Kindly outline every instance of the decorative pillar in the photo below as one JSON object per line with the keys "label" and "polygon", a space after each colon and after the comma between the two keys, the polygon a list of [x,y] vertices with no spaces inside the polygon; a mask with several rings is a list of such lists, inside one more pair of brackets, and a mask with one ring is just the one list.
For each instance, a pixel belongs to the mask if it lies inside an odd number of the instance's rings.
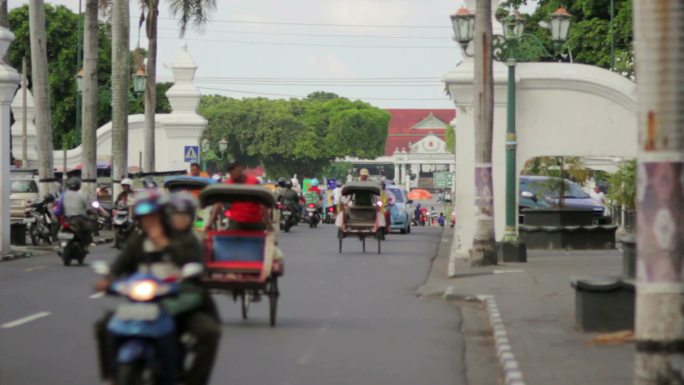
{"label": "decorative pillar", "polygon": [[[10,104],[19,83],[20,77],[17,71],[0,60],[0,176],[0,256],[11,253],[10,244],[10,200],[9,202],[10,186]],[[10,44],[15,38],[14,34],[5,28],[0,27],[0,57],[4,57]]]}
{"label": "decorative pillar", "polygon": [[394,165],[394,178],[395,184],[401,184],[399,172],[400,166],[399,164],[395,162]]}
{"label": "decorative pillar", "polygon": [[35,115],[34,99],[31,91],[26,89],[26,116],[24,116],[23,96],[24,88],[20,87],[11,103],[11,109],[15,122],[11,127],[12,145],[12,153],[15,159],[23,159],[23,128],[26,123],[27,148],[27,165],[21,165],[25,168],[36,164],[37,160],[37,139],[36,128],[34,123]]}

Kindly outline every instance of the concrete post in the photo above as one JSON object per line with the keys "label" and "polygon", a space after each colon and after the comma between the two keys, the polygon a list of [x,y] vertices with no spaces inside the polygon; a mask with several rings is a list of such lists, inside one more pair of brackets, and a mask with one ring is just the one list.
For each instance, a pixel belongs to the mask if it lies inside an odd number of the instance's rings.
{"label": "concrete post", "polygon": [[401,182],[400,180],[399,167],[400,169],[399,165],[400,164],[394,163],[394,176],[395,184],[400,184]]}
{"label": "concrete post", "polygon": [[[20,77],[17,71],[0,60],[0,156],[3,156],[0,160],[0,255],[4,255],[10,253],[10,204],[9,200],[10,176],[10,104],[19,83]],[[0,27],[0,57],[4,57],[10,44],[14,39],[14,34],[5,28]]]}

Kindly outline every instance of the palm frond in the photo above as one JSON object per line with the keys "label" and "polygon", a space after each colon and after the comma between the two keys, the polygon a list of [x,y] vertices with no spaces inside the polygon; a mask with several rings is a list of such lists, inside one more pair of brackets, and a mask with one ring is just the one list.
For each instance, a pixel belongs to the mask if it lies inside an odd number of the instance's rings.
{"label": "palm frond", "polygon": [[169,0],[170,9],[174,17],[179,17],[180,37],[184,36],[187,30],[188,26],[192,25],[196,27],[201,27],[205,25],[208,20],[208,16],[211,11],[215,10],[216,6],[216,0]]}

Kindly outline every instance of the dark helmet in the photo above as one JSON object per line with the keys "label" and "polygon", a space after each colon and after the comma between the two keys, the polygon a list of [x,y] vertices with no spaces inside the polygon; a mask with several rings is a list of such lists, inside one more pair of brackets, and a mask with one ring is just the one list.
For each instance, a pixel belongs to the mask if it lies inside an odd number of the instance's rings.
{"label": "dark helmet", "polygon": [[336,182],[336,187],[342,187],[342,183],[339,181]]}
{"label": "dark helmet", "polygon": [[286,187],[286,183],[285,179],[281,177],[281,178],[278,179],[277,184],[280,187]]}
{"label": "dark helmet", "polygon": [[139,217],[148,215],[160,212],[162,210],[163,206],[160,201],[161,199],[161,195],[158,190],[151,189],[137,193],[134,198],[133,213],[134,217]]}
{"label": "dark helmet", "polygon": [[194,217],[197,209],[198,203],[196,198],[191,194],[187,192],[177,192],[168,195],[162,198],[160,203],[165,207],[165,211],[169,214],[178,213],[186,213],[193,217]]}
{"label": "dark helmet", "polygon": [[293,187],[292,181],[288,181],[290,180],[284,182],[284,187],[289,189]]}
{"label": "dark helmet", "polygon": [[68,189],[73,190],[79,190],[81,185],[81,181],[79,178],[75,177],[71,177],[66,181],[66,185]]}

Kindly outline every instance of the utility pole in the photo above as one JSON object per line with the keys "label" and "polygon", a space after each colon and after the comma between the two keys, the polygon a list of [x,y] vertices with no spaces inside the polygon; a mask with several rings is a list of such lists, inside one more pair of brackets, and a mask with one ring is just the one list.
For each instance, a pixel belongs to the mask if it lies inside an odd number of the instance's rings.
{"label": "utility pole", "polygon": [[155,120],[156,108],[156,65],[158,45],[157,30],[158,32],[158,14],[159,0],[147,0],[148,4],[148,16],[146,22],[146,31],[148,42],[147,64],[146,69],[147,80],[144,97],[145,123],[144,135],[143,172],[155,172],[155,136],[156,124]]}
{"label": "utility pole", "polygon": [[637,198],[637,244],[638,260],[637,267],[635,385],[658,385],[681,384],[684,372],[681,364],[684,360],[684,249],[684,119],[684,8],[682,0],[634,0],[634,13],[638,103],[639,146]]}
{"label": "utility pole", "polygon": [[615,66],[615,38],[614,17],[614,12],[615,8],[614,4],[614,0],[610,0],[610,70],[614,72]]}
{"label": "utility pole", "polygon": [[494,225],[494,212],[492,170],[493,107],[492,26],[492,17],[491,0],[478,0],[476,7],[474,42],[474,59],[475,71],[474,96],[476,101],[474,109],[475,115],[475,188],[476,226],[472,248],[470,252],[472,265],[491,265],[497,262]]}

